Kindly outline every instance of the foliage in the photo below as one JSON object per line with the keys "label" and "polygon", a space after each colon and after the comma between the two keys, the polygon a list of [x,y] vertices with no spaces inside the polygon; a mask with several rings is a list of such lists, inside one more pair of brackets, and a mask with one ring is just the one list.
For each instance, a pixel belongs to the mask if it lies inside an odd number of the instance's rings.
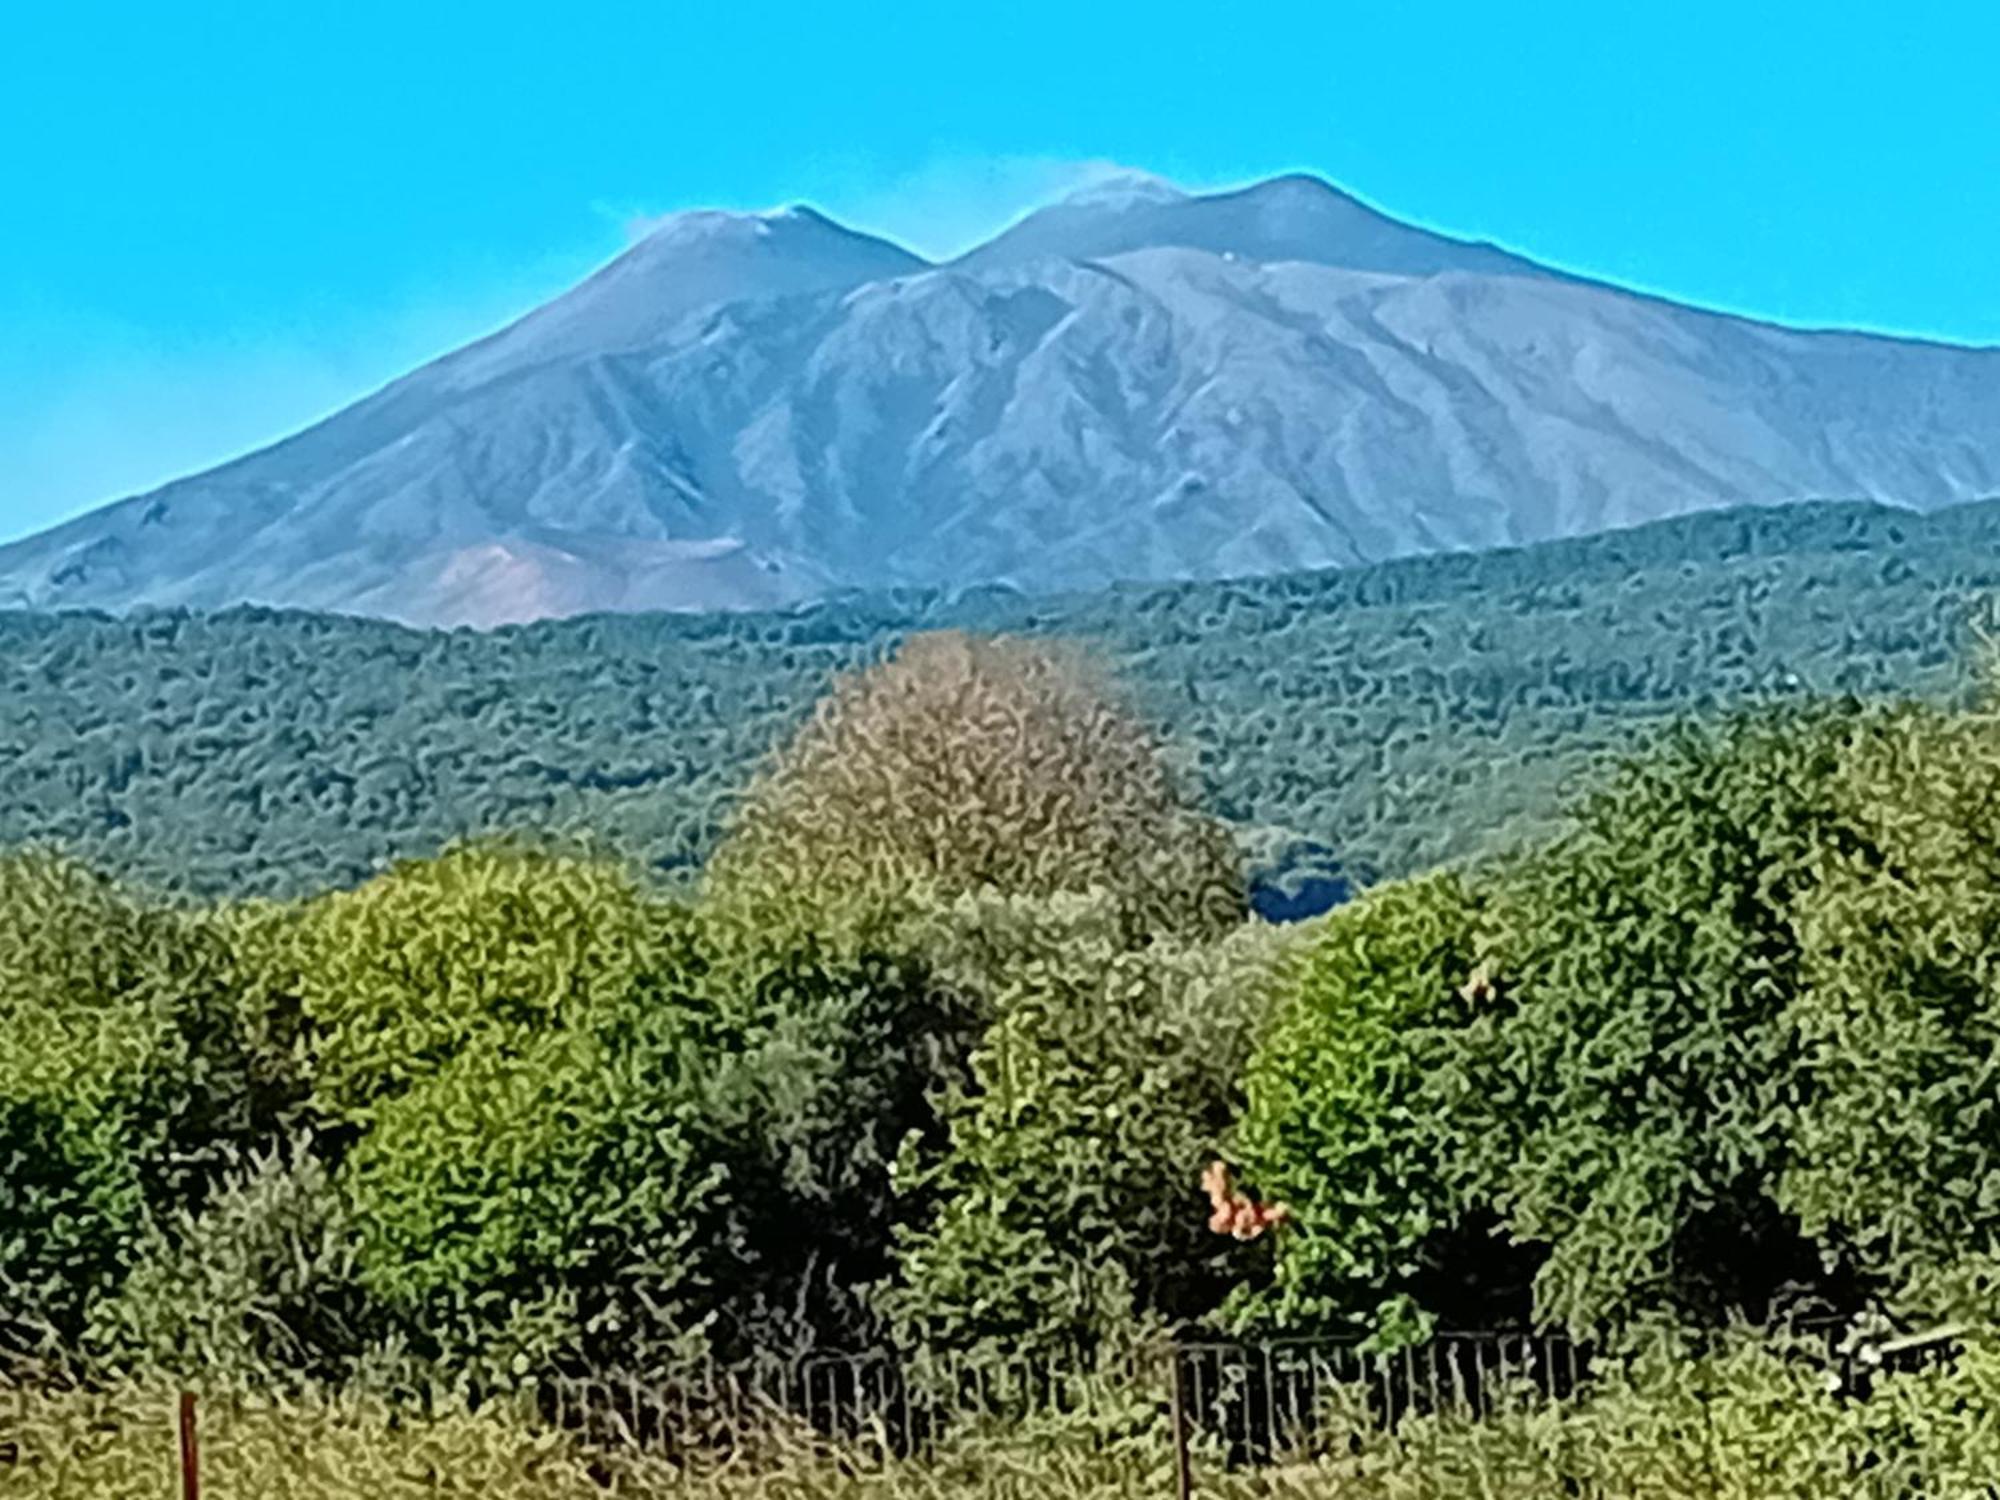
{"label": "foliage", "polygon": [[358,1280],[356,1239],[325,1167],[301,1140],[242,1158],[199,1212],[185,1207],[149,1222],[128,1273],[115,1293],[92,1305],[84,1344],[102,1363],[276,1388],[309,1381],[335,1386],[356,1376],[381,1333]]}
{"label": "foliage", "polygon": [[1220,824],[1187,808],[1152,735],[1117,702],[1081,656],[1047,645],[945,632],[912,637],[893,660],[840,680],[755,783],[709,867],[706,886],[712,901],[743,904],[769,922],[842,911],[884,912],[980,890],[1024,897],[1099,890],[1116,895],[1120,917],[1138,931],[1218,932],[1242,916],[1243,900],[1233,843]]}
{"label": "foliage", "polygon": [[[1326,918],[1295,966],[1246,1071],[1244,1112],[1233,1145],[1263,1194],[1284,1204],[1290,1215],[1271,1288],[1239,1298],[1230,1313],[1236,1324],[1418,1330],[1453,1300],[1437,1279],[1449,1271],[1450,1231],[1469,1215],[1485,1183],[1479,1171],[1498,1125],[1494,1100],[1481,1096],[1467,1061],[1492,1023],[1475,978],[1480,900],[1457,873],[1441,873],[1381,886]],[[1493,1316],[1491,1305],[1458,1311],[1470,1324]]]}
{"label": "foliage", "polygon": [[588,1025],[630,1003],[636,991],[669,988],[696,965],[692,918],[682,906],[658,900],[614,863],[508,843],[484,842],[455,848],[432,860],[409,862],[353,891],[335,891],[300,908],[271,957],[270,985],[294,996],[303,1022],[317,1106],[340,1121],[365,1125],[383,1105],[447,1069],[466,1050],[487,1046],[507,1056],[541,1036]]}
{"label": "foliage", "polygon": [[1074,1358],[1202,1315],[1220,1299],[1235,1271],[1230,1243],[1207,1231],[1197,1172],[1215,1151],[1235,1112],[1237,1084],[1287,934],[1251,923],[1216,942],[1162,940],[1130,947],[1111,898],[1101,894],[1044,898],[962,897],[922,934],[921,946],[938,972],[986,998],[991,1020],[969,1059],[969,1087],[955,1093],[945,1112],[950,1145],[926,1185],[939,1195],[937,1214],[903,1232],[897,1279],[882,1298],[907,1347],[1048,1352]]}
{"label": "foliage", "polygon": [[[1139,718],[1193,727],[1212,793],[1274,864],[1327,876],[1349,858],[1297,831],[1331,777],[1418,796],[1395,746],[1351,743],[1371,723],[1447,723],[1470,702],[1539,690],[1450,665],[1452,621],[1478,618],[1482,653],[1561,614],[1631,620],[1626,588],[1708,598],[1638,536],[1583,551],[1623,570],[1551,579],[1537,554],[1085,604],[950,606],[1032,616],[1025,643],[919,635],[892,661],[845,679],[752,787],[699,901],[664,892],[654,877],[707,843],[647,844],[687,810],[657,784],[589,805],[629,821],[609,846],[475,841],[294,903],[170,905],[43,854],[0,860],[0,1279],[11,1299],[4,1344],[87,1349],[108,1367],[202,1368],[258,1384],[491,1385],[560,1368],[667,1369],[688,1355],[873,1343],[1086,1356],[1228,1309],[1244,1325],[1365,1327],[1387,1341],[1518,1314],[1590,1331],[1661,1311],[1701,1325],[1772,1309],[1800,1285],[1844,1308],[1881,1295],[1909,1312],[1990,1311],[2000,1275],[1992,955],[2000,932],[2000,712],[1836,702],[1665,732],[1532,849],[1385,884],[1323,921],[1285,932],[1245,921],[1225,830],[1181,801],[1182,777]],[[270,617],[0,622],[34,643],[23,700],[124,642],[149,664],[127,686],[147,702],[232,702],[231,651],[254,639],[264,685],[294,691],[287,656],[364,640],[411,657],[370,677],[569,667],[581,641],[624,692],[634,764],[665,752],[664,716],[705,714],[699,651],[778,653],[801,684],[944,604],[905,600],[749,622],[588,621],[479,638]],[[1704,544],[1735,600],[1779,640],[1811,611],[1766,608],[1778,589],[1878,577],[1867,511],[1823,511]],[[1750,694],[1767,665],[1743,648],[1658,683],[1565,664],[1540,734],[1584,700],[1631,712]],[[600,679],[575,672],[479,711],[529,717],[574,789],[605,735]],[[422,843],[464,726],[442,712],[409,739],[410,773],[353,814]],[[1137,666],[1142,703],[1127,706],[1034,634],[1094,611]],[[1286,1217],[1248,1246],[1208,1230],[1199,1173],[1221,1156]],[[1950,629],[1943,611],[1811,649],[1923,659]],[[1681,1421],[1669,1391],[1635,1387],[1561,1435]],[[207,718],[178,742],[200,756],[262,742],[251,719]],[[1394,628],[1402,675],[1334,654]],[[1243,779],[1201,737],[1229,715],[1245,725]],[[271,869],[233,807],[200,826]],[[149,794],[146,756],[118,759],[120,809]],[[1505,738],[1507,713],[1466,712],[1451,732]],[[1467,613],[1459,588],[1497,577],[1520,587]],[[275,840],[298,828],[278,800],[251,820]],[[1230,651],[1309,642],[1246,670]],[[1789,1364],[1744,1376],[1753,1391],[1794,1379]],[[173,676],[219,641],[200,684]],[[72,801],[109,807],[86,768]],[[49,792],[30,755],[22,807]],[[541,802],[553,826],[586,804]]]}
{"label": "foliage", "polygon": [[[888,1273],[895,1235],[931,1212],[932,1195],[894,1181],[898,1164],[927,1164],[943,1146],[940,1099],[961,1075],[963,1055],[975,1023],[962,994],[933,982],[922,962],[908,954],[795,937],[747,981],[748,1022],[713,1071],[732,1086],[706,1094],[703,1115],[731,1175],[730,1218],[721,1242],[731,1246],[731,1261],[713,1283],[726,1317],[716,1343],[725,1354],[866,1346],[879,1336],[867,1291]],[[719,967],[727,975],[742,958],[724,942]]]}
{"label": "foliage", "polygon": [[1782,1186],[1782,1200],[1809,1233],[1888,1284],[1914,1309],[1989,1318],[2000,1305],[1990,1268],[2000,1254],[2000,1162],[1994,1152],[2000,1028],[2000,722],[1990,709],[1953,719],[1915,712],[1889,718],[1840,767],[1840,795],[1854,828],[1848,841],[1823,847],[1797,917],[1802,951],[1797,1027],[1809,1085],[1800,1091],[1793,1129],[1796,1159]]}
{"label": "foliage", "polygon": [[1806,1347],[1740,1335],[1649,1344],[1610,1365],[1575,1399],[1560,1403],[1523,1402],[1490,1418],[1420,1417],[1402,1422],[1393,1434],[1365,1433],[1353,1457],[1324,1467],[1319,1481],[1366,1500],[1466,1495],[1716,1496],[1720,1500],[1761,1500],[1778,1494],[1803,1500],[1899,1500],[1906,1495],[1985,1495],[2000,1479],[2000,1428],[1990,1416],[2000,1391],[2000,1352],[1989,1339],[1977,1341],[1951,1362],[1879,1377],[1865,1401],[1832,1390],[1827,1363]]}
{"label": "foliage", "polygon": [[[1358,1420],[1349,1444],[1333,1433],[1324,1455],[1266,1469],[1232,1469],[1205,1443],[1194,1452],[1197,1493],[1223,1500],[1301,1500],[1330,1493],[1370,1500],[1532,1500],[1572,1493],[1621,1500],[1700,1495],[1725,1500],[1900,1500],[1907,1495],[1983,1495],[2000,1481],[2000,1350],[1983,1338],[1946,1363],[1878,1376],[1865,1400],[1829,1390],[1825,1360],[1783,1341],[1737,1335],[1650,1343],[1601,1364],[1595,1381],[1561,1403],[1519,1396],[1488,1417],[1410,1414],[1390,1432]],[[299,1495],[310,1500],[386,1500],[443,1495],[548,1500],[685,1496],[693,1500],[865,1500],[1075,1500],[1160,1495],[1174,1484],[1174,1453],[1153,1392],[1121,1412],[963,1435],[927,1462],[860,1462],[777,1425],[733,1464],[685,1469],[644,1453],[589,1451],[498,1404],[472,1410],[447,1402],[426,1414],[359,1396],[309,1392],[282,1402],[210,1399],[200,1409],[206,1493]],[[19,1448],[0,1476],[23,1499],[151,1497],[171,1487],[173,1395],[158,1386],[124,1385],[103,1393],[4,1391],[0,1403]]]}
{"label": "foliage", "polygon": [[88,1301],[113,1285],[152,1214],[199,1203],[228,1143],[255,1129],[247,1032],[234,1010],[230,965],[204,923],[142,906],[90,871],[50,855],[28,853],[0,858],[0,1349],[76,1337]]}
{"label": "foliage", "polygon": [[694,959],[686,914],[648,897],[615,866],[513,847],[477,845],[399,869],[351,892],[337,892],[300,908],[274,945],[266,983],[294,998],[312,1079],[312,1108],[338,1161],[336,1184],[358,1243],[357,1278],[365,1290],[465,1359],[487,1352],[502,1360],[548,1358],[549,1320],[566,1329],[567,1274],[606,1267],[582,1248],[592,1240],[613,1260],[650,1236],[672,1262],[678,1200],[698,1197],[711,1184],[692,1147],[659,1119],[648,1149],[628,1158],[617,1145],[640,1101],[619,1093],[621,1057],[600,1045],[603,1032],[636,1007],[668,1038],[649,1057],[667,1072],[639,1097],[672,1088],[676,1022],[690,1006],[683,994]]}
{"label": "foliage", "polygon": [[1952,694],[1962,679],[1965,604],[2000,590],[2000,505],[1965,506],[1925,516],[1881,506],[1814,504],[1706,514],[1574,542],[1236,583],[1130,588],[1079,598],[881,596],[780,615],[596,617],[495,631],[417,632],[375,621],[261,611],[42,616],[0,612],[0,845],[45,839],[122,878],[187,896],[299,896],[365,880],[399,858],[430,856],[457,837],[530,828],[594,837],[663,878],[690,875],[714,848],[738,791],[762,756],[803,721],[833,673],[862,667],[911,632],[950,629],[1091,640],[1169,744],[1187,747],[1206,805],[1236,824],[1283,826],[1334,845],[1348,868],[1391,878],[1547,833],[1568,791],[1606,754],[1625,753],[1675,716],[1813,692]]}
{"label": "foliage", "polygon": [[924,1131],[934,1044],[949,1027],[948,1006],[905,961],[862,951],[831,957],[805,936],[746,944],[646,891],[612,864],[514,847],[485,845],[462,848],[304,907],[283,953],[279,982],[295,989],[313,1062],[314,1096],[340,1154],[337,1182],[359,1242],[359,1278],[436,1357],[488,1378],[575,1361],[649,1367],[718,1338],[727,1347],[840,1335],[858,1318],[849,1281],[877,1275],[895,1213],[887,1167],[910,1131]]}
{"label": "foliage", "polygon": [[283,1384],[305,1378],[398,1384],[437,1375],[486,1384],[564,1364],[654,1369],[705,1348],[726,1352],[865,1341],[873,1324],[863,1290],[888,1272],[893,1234],[931,1201],[891,1184],[892,1163],[942,1148],[935,1106],[972,1034],[963,996],[933,983],[914,957],[792,935],[747,934],[649,891],[615,864],[520,844],[469,845],[304,904],[188,912],[149,905],[60,860],[26,855],[0,865],[0,1254],[13,1347]]}
{"label": "foliage", "polygon": [[1795,1009],[1801,951],[1793,913],[1823,848],[1856,846],[1836,777],[1857,738],[1870,733],[1874,717],[1839,705],[1801,715],[1751,717],[1716,730],[1681,732],[1658,755],[1634,763],[1584,809],[1577,831],[1508,880],[1497,977],[1520,1001],[1505,1023],[1503,1074],[1520,1082],[1500,1197],[1513,1235],[1551,1247],[1535,1284],[1538,1315],[1583,1330],[1632,1307],[1664,1301],[1708,1320],[1735,1310],[1759,1317],[1787,1280],[1815,1280],[1822,1266],[1786,1220],[1776,1191],[1794,1156],[1792,1125],[1803,1079]]}
{"label": "foliage", "polygon": [[[1359,1313],[1380,1332],[1465,1312],[1462,1271],[1476,1263],[1534,1269],[1533,1317],[1587,1331],[1662,1307],[1699,1322],[1766,1314],[1803,1294],[1849,1309],[1878,1294],[1914,1313],[1991,1312],[2000,1230],[1990,1148],[1996,1008],[1989,974],[2000,888],[1994,845],[2000,747],[1990,716],[1844,703],[1681,730],[1583,804],[1567,836],[1534,854],[1472,873],[1384,888],[1331,918],[1251,1067],[1241,1147],[1261,1182],[1294,1209],[1294,1225],[1280,1234],[1276,1295],[1238,1310],[1309,1325]],[[1484,1323],[1513,1311],[1503,1281],[1470,1316]]]}
{"label": "foliage", "polygon": [[[304,1500],[373,1500],[450,1496],[484,1500],[596,1500],[604,1495],[583,1452],[526,1429],[499,1410],[447,1409],[419,1419],[366,1396],[307,1390],[284,1400],[209,1401],[197,1408],[204,1493],[225,1496],[283,1495]],[[174,1388],[151,1382],[122,1385],[105,1392],[0,1392],[0,1411],[21,1451],[0,1473],[7,1494],[25,1500],[142,1500],[177,1491]]]}

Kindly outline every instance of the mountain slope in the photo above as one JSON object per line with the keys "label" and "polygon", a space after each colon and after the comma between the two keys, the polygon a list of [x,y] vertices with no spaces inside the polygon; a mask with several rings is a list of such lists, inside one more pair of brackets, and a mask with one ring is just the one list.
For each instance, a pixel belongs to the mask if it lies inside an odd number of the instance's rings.
{"label": "mountain slope", "polygon": [[1131,586],[1068,597],[873,595],[782,613],[605,615],[484,632],[418,632],[371,620],[288,613],[0,615],[0,845],[49,840],[119,874],[189,894],[295,894],[363,879],[383,860],[428,855],[454,836],[483,831],[589,833],[669,877],[697,869],[758,759],[796,725],[836,671],[864,663],[909,630],[952,627],[1089,641],[1196,774],[1207,799],[1266,859],[1317,842],[1358,875],[1396,876],[1542,834],[1606,752],[1624,752],[1679,715],[1812,692],[1955,694],[1967,681],[1969,611],[2000,596],[2000,502],[1917,515],[1872,505],[1816,504],[1704,514],[1586,539],[1232,583]]}
{"label": "mountain slope", "polygon": [[768,608],[853,589],[1007,584],[1030,592],[1265,573],[1573,536],[1713,507],[1851,495],[1926,508],[2000,492],[2000,352],[1772,328],[1575,280],[1499,251],[1400,225],[1312,178],[1287,179],[1195,198],[1153,181],[1115,183],[1038,212],[959,261],[938,267],[810,213],[681,215],[563,298],[272,448],[0,549],[0,607],[277,604],[372,614],[412,623],[484,625],[597,610]]}

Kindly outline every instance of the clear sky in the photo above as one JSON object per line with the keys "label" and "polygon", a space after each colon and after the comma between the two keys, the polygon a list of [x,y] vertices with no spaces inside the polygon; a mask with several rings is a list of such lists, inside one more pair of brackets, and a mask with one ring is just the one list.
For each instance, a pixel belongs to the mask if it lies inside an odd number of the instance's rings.
{"label": "clear sky", "polygon": [[644,218],[687,206],[762,208],[798,200],[937,256],[964,247],[1036,202],[1117,162],[1206,187],[1307,169],[1400,216],[1677,298],[1783,320],[2000,344],[2000,4],[1978,3],[1622,3],[1213,5],[1027,0],[975,4],[545,3],[99,3],[95,0],[14,0],[0,38],[0,540],[266,443],[546,298],[616,252]]}

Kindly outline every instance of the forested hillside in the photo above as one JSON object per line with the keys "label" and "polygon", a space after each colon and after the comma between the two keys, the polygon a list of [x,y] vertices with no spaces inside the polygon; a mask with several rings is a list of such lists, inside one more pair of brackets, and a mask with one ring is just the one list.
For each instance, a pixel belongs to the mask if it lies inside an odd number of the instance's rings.
{"label": "forested hillside", "polygon": [[[534,847],[537,823],[294,901],[163,902],[60,857],[0,852],[0,1401],[24,1412],[0,1450],[36,1498],[154,1493],[146,1413],[197,1382],[231,1440],[256,1402],[283,1446],[245,1471],[242,1493],[291,1493],[302,1469],[340,1474],[349,1495],[562,1493],[474,1479],[495,1451],[596,1475],[603,1493],[818,1494],[858,1431],[880,1433],[885,1495],[1156,1494],[1169,1459],[1243,1471],[1199,1397],[1200,1442],[1157,1365],[1248,1337],[1267,1411],[1282,1382],[1268,1355],[1300,1340],[1373,1362],[1314,1386],[1314,1450],[1277,1449],[1300,1494],[1986,1494],[2000,1465],[1993,1411],[2000,1264],[1993,961],[2000,925],[2000,648],[1967,650],[1958,706],[1836,694],[1679,721],[1590,792],[1563,791],[1564,826],[1498,858],[1385,881],[1313,922],[1257,921],[1232,830],[1197,802],[1102,662],[1071,644],[942,629],[836,680],[751,777],[697,883],[672,892],[623,863]],[[1881,551],[1800,553],[1782,617],[1752,528],[1733,584],[1780,644],[1798,639],[1843,556],[1880,575]],[[1460,1358],[1465,1405],[1416,1384],[1465,1330],[1528,1327],[1548,1381],[1501,1389]],[[987,1403],[862,1428],[814,1396],[823,1369]],[[1389,724],[1478,706],[1370,699],[1321,643],[1307,660]],[[1708,629],[1737,660],[1739,697],[1785,663],[1726,613]],[[739,1376],[800,1375],[740,1422],[708,1397]],[[1419,578],[1388,612],[1415,641],[1454,597]],[[1855,653],[1923,623],[1910,607],[1828,635]],[[1657,685],[1596,661],[1577,680],[1622,684],[1629,717]],[[1199,711],[1227,673],[1184,642]],[[1880,668],[1919,667],[1947,612]],[[680,1421],[637,1415],[644,1391],[685,1400]],[[1431,691],[1471,671],[1416,663]],[[255,683],[233,678],[220,700],[241,712]],[[1587,1361],[1557,1378],[1551,1338]]]}
{"label": "forested hillside", "polygon": [[778,615],[610,616],[479,632],[421,632],[358,619],[240,610],[209,616],[0,615],[0,845],[52,841],[113,874],[187,895],[295,894],[356,882],[386,860],[429,854],[457,835],[494,830],[592,834],[665,875],[697,868],[756,761],[799,721],[836,670],[873,656],[913,629],[949,626],[1091,641],[1196,771],[1211,808],[1246,831],[1280,829],[1326,843],[1364,877],[1393,877],[1547,831],[1559,793],[1675,715],[1805,692],[1952,694],[1961,681],[1969,611],[2000,586],[2000,502],[1924,515],[1836,502],[1699,516],[1574,542],[1231,584],[1128,588],[1073,598],[873,596]]}

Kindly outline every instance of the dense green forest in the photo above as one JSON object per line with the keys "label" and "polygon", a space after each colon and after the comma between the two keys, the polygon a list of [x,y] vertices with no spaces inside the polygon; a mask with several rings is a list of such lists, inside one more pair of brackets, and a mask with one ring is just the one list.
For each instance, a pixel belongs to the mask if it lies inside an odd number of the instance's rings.
{"label": "dense green forest", "polygon": [[700,867],[753,767],[805,714],[835,671],[876,657],[913,630],[948,627],[1084,640],[1097,647],[1258,860],[1317,841],[1366,882],[1545,835],[1563,795],[1678,714],[1836,690],[1946,697],[1961,684],[1967,606],[2000,586],[2000,503],[1920,515],[1868,505],[1830,503],[1704,515],[1580,541],[1239,583],[1122,589],[1081,598],[905,596],[848,600],[781,615],[596,617],[488,632],[420,633],[377,622],[238,609],[213,616],[0,616],[0,846],[45,841],[148,888],[190,896],[293,895],[360,880],[394,859],[432,853],[459,834],[526,829],[590,835],[668,878]]}
{"label": "dense green forest", "polygon": [[[2000,656],[1942,651],[1971,618],[1943,587],[1902,616],[1875,606],[1841,638],[1930,673],[1933,697],[1758,689],[1764,656],[1739,650],[1740,693],[1647,702],[1645,742],[1565,790],[1486,857],[1390,877],[1310,922],[1259,921],[1215,769],[1177,765],[1106,659],[1068,641],[950,629],[910,634],[797,711],[734,798],[694,880],[541,837],[538,822],[290,897],[169,898],[56,853],[0,854],[0,1379],[144,1489],[145,1459],[119,1457],[159,1379],[287,1395],[325,1443],[359,1444],[416,1491],[400,1452],[424,1399],[517,1393],[566,1376],[683,1389],[721,1367],[858,1347],[975,1370],[1100,1369],[1169,1338],[1336,1336],[1414,1352],[1442,1326],[1562,1329],[1596,1351],[1588,1383],[1498,1414],[1362,1427],[1344,1465],[1293,1476],[1301,1495],[1373,1476],[1353,1493],[1654,1493],[1663,1473],[1740,1495],[1972,1493],[2000,1478],[2000,1353],[1987,1333],[1999,1298]],[[999,1415],[957,1493],[1136,1494],[1161,1451],[1165,1404],[1136,1388],[1114,1422]],[[1790,1324],[1804,1314],[1853,1328],[1957,1322],[1960,1356],[1867,1394]],[[1846,544],[1896,517],[1829,510],[1820,552],[1764,552],[1756,518],[1714,570],[1796,564],[1807,596],[1854,558],[1882,592],[1904,586],[1905,548]],[[493,1405],[435,1427],[428,1472],[526,1446],[586,1474],[593,1456]],[[1757,614],[1810,665],[1808,609],[1773,610],[1764,585]],[[61,1455],[31,1432],[29,1495],[66,1494]],[[515,640],[665,629],[666,621],[592,621]],[[449,653],[481,639],[385,635]],[[217,628],[157,620],[100,632]]]}

